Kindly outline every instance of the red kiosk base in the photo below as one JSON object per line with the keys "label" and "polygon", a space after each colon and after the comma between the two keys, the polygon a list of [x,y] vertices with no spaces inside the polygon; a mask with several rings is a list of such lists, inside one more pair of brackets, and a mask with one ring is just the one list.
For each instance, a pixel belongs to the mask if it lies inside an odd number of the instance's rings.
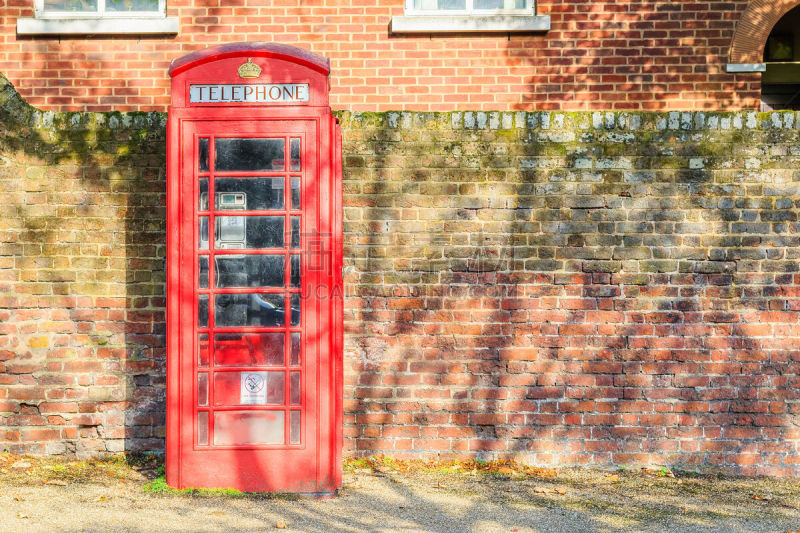
{"label": "red kiosk base", "polygon": [[173,487],[233,488],[245,491],[279,491],[330,495],[341,485],[342,411],[342,222],[340,133],[328,105],[328,60],[293,47],[265,43],[240,43],[209,48],[178,59],[171,64],[172,96],[168,125],[167,334],[167,483]]}

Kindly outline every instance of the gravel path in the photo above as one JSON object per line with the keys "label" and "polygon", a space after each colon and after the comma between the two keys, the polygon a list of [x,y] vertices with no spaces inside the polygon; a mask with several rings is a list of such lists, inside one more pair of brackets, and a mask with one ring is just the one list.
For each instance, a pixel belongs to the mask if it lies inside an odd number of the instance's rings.
{"label": "gravel path", "polygon": [[330,500],[210,497],[148,494],[142,490],[142,483],[130,480],[101,483],[69,483],[63,486],[0,479],[0,532],[160,532],[275,531],[330,532],[521,532],[660,531],[783,532],[800,529],[799,482],[779,480],[716,480],[650,479],[639,475],[621,476],[590,470],[564,472],[551,479],[527,477],[384,472],[365,471],[347,472],[341,496]]}

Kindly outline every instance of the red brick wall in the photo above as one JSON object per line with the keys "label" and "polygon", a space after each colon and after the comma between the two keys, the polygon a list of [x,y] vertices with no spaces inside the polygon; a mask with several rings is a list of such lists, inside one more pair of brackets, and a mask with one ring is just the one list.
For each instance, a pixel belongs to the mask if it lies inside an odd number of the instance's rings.
{"label": "red brick wall", "polygon": [[[686,467],[717,466],[736,473],[797,475],[800,462],[800,177],[800,113],[393,113],[341,114],[344,140],[345,320],[345,453],[433,457],[509,455],[541,465],[655,463]],[[0,379],[0,450],[44,455],[164,449],[164,129],[164,113],[45,113],[29,108],[0,77]]]}
{"label": "red brick wall", "polygon": [[636,463],[719,467],[736,473],[797,475],[800,462],[800,240],[797,235],[800,212],[800,114],[485,113],[345,115],[345,226],[346,346],[345,431],[347,452],[359,454],[387,453],[409,457],[455,457],[509,455],[542,465],[613,465]]}
{"label": "red brick wall", "polygon": [[0,272],[0,450],[16,453],[89,455],[130,450],[164,450],[165,289],[165,114],[59,114],[39,112],[26,105],[0,75]]}
{"label": "red brick wall", "polygon": [[0,11],[0,69],[34,107],[57,110],[165,110],[168,103],[169,82],[167,70],[170,60],[200,48],[225,42],[267,40],[300,46],[332,59],[332,107],[351,111],[410,110],[666,110],[715,110],[756,109],[760,93],[759,74],[726,74],[725,69],[735,25],[747,2],[644,1],[640,2],[544,0],[539,4],[538,13],[551,15],[552,29],[546,33],[523,35],[492,34],[438,35],[389,35],[390,17],[403,14],[402,0],[328,0],[324,2],[239,0],[220,6],[217,2],[169,0],[168,15],[180,18],[179,36],[94,38],[16,37],[16,18],[33,16],[33,0],[6,0]]}

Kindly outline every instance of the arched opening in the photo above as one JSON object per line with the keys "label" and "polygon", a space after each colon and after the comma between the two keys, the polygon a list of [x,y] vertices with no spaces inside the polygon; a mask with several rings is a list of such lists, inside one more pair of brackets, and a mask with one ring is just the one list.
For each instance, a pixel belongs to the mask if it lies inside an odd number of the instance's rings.
{"label": "arched opening", "polygon": [[797,6],[784,15],[772,28],[766,40],[763,51],[763,61],[765,65],[765,70],[762,75],[761,111],[780,110],[800,110],[800,6]]}

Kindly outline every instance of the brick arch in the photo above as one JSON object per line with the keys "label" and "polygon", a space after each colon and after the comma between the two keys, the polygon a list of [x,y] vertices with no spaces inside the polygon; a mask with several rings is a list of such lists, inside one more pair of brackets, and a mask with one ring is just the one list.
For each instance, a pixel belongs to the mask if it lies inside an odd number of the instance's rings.
{"label": "brick arch", "polygon": [[761,63],[763,59],[763,48],[771,30],[784,14],[800,4],[800,0],[752,0],[738,22],[730,48],[730,63]]}

